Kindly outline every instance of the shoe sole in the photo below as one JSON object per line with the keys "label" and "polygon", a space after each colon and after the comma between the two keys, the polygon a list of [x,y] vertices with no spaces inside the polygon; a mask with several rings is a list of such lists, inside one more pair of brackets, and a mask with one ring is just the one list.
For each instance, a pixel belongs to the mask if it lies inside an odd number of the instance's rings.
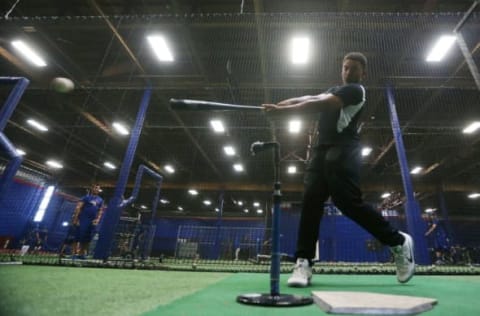
{"label": "shoe sole", "polygon": [[307,284],[294,282],[290,283],[287,280],[287,286],[289,287],[293,287],[300,288],[307,287],[311,285],[311,279],[308,279],[308,280]]}
{"label": "shoe sole", "polygon": [[397,277],[397,280],[401,283],[406,283],[414,276],[415,270],[414,250],[414,245],[413,240],[410,235],[406,234],[403,234],[406,239],[410,242],[410,256],[412,260],[413,268],[412,272],[408,278],[404,280],[399,280]]}

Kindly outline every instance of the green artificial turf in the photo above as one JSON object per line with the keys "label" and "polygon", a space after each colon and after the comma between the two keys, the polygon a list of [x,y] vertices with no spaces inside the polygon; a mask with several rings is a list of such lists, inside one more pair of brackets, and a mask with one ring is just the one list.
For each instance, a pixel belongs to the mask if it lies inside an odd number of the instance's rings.
{"label": "green artificial turf", "polygon": [[[421,314],[427,316],[437,315],[448,316],[469,316],[480,315],[480,305],[478,301],[480,290],[480,277],[476,276],[416,276],[408,284],[397,284],[395,276],[385,275],[315,275],[312,287],[300,289],[296,288],[288,288],[284,286],[288,275],[281,274],[281,293],[308,296],[314,291],[356,291],[437,298],[439,303],[431,310]],[[145,314],[144,316],[181,316],[185,315],[206,316],[218,316],[223,315],[236,316],[264,316],[273,315],[277,316],[286,315],[290,316],[301,315],[327,315],[318,306],[314,305],[299,307],[262,307],[239,304],[235,300],[237,295],[255,292],[264,293],[269,293],[269,277],[265,274],[252,274],[240,273],[212,285],[203,290],[179,299]]]}
{"label": "green artificial turf", "polygon": [[0,266],[0,315],[14,316],[19,315],[50,315],[80,315],[84,316],[103,315],[137,315],[161,305],[204,288],[222,279],[229,275],[222,273],[205,273],[165,271],[81,268],[65,267],[26,266],[19,265],[15,266]]}

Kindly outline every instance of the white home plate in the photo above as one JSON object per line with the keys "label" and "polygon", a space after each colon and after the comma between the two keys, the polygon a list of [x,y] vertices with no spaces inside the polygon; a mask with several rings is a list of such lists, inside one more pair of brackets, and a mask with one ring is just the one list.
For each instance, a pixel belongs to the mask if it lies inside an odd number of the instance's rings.
{"label": "white home plate", "polygon": [[431,298],[397,295],[391,295],[366,292],[325,291],[314,291],[312,294],[314,301],[323,310],[328,313],[337,314],[381,315],[414,315],[432,309],[433,305],[437,303],[436,299]]}

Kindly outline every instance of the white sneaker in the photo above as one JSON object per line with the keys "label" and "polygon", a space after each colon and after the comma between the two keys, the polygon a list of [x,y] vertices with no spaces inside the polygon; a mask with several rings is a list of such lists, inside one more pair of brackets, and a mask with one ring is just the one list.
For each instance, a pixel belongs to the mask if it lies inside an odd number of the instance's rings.
{"label": "white sneaker", "polygon": [[307,259],[299,258],[298,258],[293,270],[292,276],[288,279],[287,284],[288,286],[293,287],[306,287],[311,284],[310,283],[312,276],[312,269],[309,265],[309,261]]}
{"label": "white sneaker", "polygon": [[398,282],[405,283],[409,281],[413,276],[415,268],[414,253],[414,244],[411,236],[402,232],[398,233],[402,234],[405,238],[403,245],[396,246],[390,248],[394,256],[396,267],[396,273]]}

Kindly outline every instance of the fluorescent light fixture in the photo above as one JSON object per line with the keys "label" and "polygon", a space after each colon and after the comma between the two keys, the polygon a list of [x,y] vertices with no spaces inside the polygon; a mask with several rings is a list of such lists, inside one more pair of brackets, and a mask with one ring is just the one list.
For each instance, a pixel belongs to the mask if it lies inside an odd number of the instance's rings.
{"label": "fluorescent light fixture", "polygon": [[236,154],[234,153],[236,153],[234,148],[233,147],[233,146],[228,145],[223,147],[224,151],[225,152],[227,156],[232,156]]}
{"label": "fluorescent light fixture", "polygon": [[118,122],[114,122],[112,125],[117,132],[122,135],[129,135],[129,132],[127,128],[122,124]]}
{"label": "fluorescent light fixture", "polygon": [[480,128],[480,121],[475,121],[467,126],[463,131],[463,133],[468,134],[474,133],[476,130]]}
{"label": "fluorescent light fixture", "polygon": [[244,209],[244,213],[249,213],[249,210],[248,209]]}
{"label": "fluorescent light fixture", "polygon": [[17,148],[16,151],[17,154],[21,156],[27,155],[26,154],[26,152],[24,150],[20,149]]}
{"label": "fluorescent light fixture", "polygon": [[263,210],[261,209],[257,209],[256,213],[257,211],[257,214],[262,214],[263,212]]}
{"label": "fluorescent light fixture", "polygon": [[164,199],[160,199],[160,202],[163,204],[169,204],[170,202],[168,200]]}
{"label": "fluorescent light fixture", "polygon": [[385,193],[384,193],[380,196],[383,198],[389,198],[387,197],[391,196],[391,194],[387,192]]}
{"label": "fluorescent light fixture", "polygon": [[244,171],[244,168],[242,164],[238,163],[236,164],[234,164],[233,167],[235,171],[240,172]]}
{"label": "fluorescent light fixture", "polygon": [[480,197],[480,193],[471,193],[473,194],[469,194],[468,197],[469,198],[471,199],[475,199]]}
{"label": "fluorescent light fixture", "polygon": [[11,42],[12,46],[22,55],[28,60],[36,66],[39,67],[44,67],[47,65],[43,58],[31,47],[26,43],[20,40],[15,40]]}
{"label": "fluorescent light fixture", "polygon": [[431,213],[437,210],[433,208],[427,208],[426,210],[425,208],[425,213]]}
{"label": "fluorescent light fixture", "polygon": [[114,170],[112,169],[116,169],[116,166],[112,163],[108,161],[105,161],[104,164],[104,166],[108,168]]}
{"label": "fluorescent light fixture", "polygon": [[259,207],[260,205],[260,203],[258,202],[254,202],[253,205],[255,207]]}
{"label": "fluorescent light fixture", "polygon": [[289,132],[292,133],[299,133],[301,129],[301,121],[299,120],[293,120],[289,121]]}
{"label": "fluorescent light fixture", "polygon": [[208,205],[207,206],[212,204],[213,203],[209,200],[204,200],[203,203],[204,205]]}
{"label": "fluorescent light fixture", "polygon": [[198,191],[194,189],[190,189],[189,191],[188,189],[188,193],[195,196],[196,195],[198,195]]}
{"label": "fluorescent light fixture", "polygon": [[182,211],[184,210],[183,207],[179,206],[178,205],[177,210]]}
{"label": "fluorescent light fixture", "polygon": [[221,133],[225,132],[225,128],[222,121],[218,120],[211,120],[210,123],[213,129],[216,133]]}
{"label": "fluorescent light fixture", "polygon": [[418,166],[414,168],[413,168],[410,173],[413,174],[419,174],[423,168]]}
{"label": "fluorescent light fixture", "polygon": [[64,221],[63,223],[62,221],[62,226],[64,227],[69,226],[69,222],[68,221]]}
{"label": "fluorescent light fixture", "polygon": [[372,153],[372,148],[368,147],[364,147],[362,150],[361,154],[363,155],[361,156],[365,156],[363,157],[370,155],[371,151]]}
{"label": "fluorescent light fixture", "polygon": [[428,55],[426,59],[427,62],[438,62],[442,60],[445,56],[454,43],[456,39],[456,37],[451,35],[442,35],[438,40]]}
{"label": "fluorescent light fixture", "polygon": [[167,172],[171,174],[172,174],[176,171],[175,170],[171,165],[165,165],[165,167],[164,167]]}
{"label": "fluorescent light fixture", "polygon": [[165,39],[162,35],[151,35],[146,37],[150,45],[158,59],[163,62],[170,62],[174,61],[174,58],[172,53]]}
{"label": "fluorescent light fixture", "polygon": [[43,132],[49,131],[48,130],[48,128],[43,124],[33,119],[28,119],[26,122],[30,125]]}
{"label": "fluorescent light fixture", "polygon": [[296,37],[292,39],[290,49],[291,55],[291,59],[293,64],[306,64],[308,61],[310,53],[310,42],[309,38],[305,37]]}
{"label": "fluorescent light fixture", "polygon": [[144,205],[141,205],[140,208],[142,209],[146,209],[148,208]]}
{"label": "fluorescent light fixture", "polygon": [[295,174],[297,171],[296,166],[288,166],[287,172],[290,174]]}
{"label": "fluorescent light fixture", "polygon": [[43,219],[44,215],[52,196],[55,189],[55,186],[48,186],[45,192],[41,202],[37,211],[34,218],[34,222],[41,222]]}
{"label": "fluorescent light fixture", "polygon": [[62,169],[63,167],[63,165],[59,162],[55,160],[48,160],[47,159],[46,164],[49,166],[56,169]]}

